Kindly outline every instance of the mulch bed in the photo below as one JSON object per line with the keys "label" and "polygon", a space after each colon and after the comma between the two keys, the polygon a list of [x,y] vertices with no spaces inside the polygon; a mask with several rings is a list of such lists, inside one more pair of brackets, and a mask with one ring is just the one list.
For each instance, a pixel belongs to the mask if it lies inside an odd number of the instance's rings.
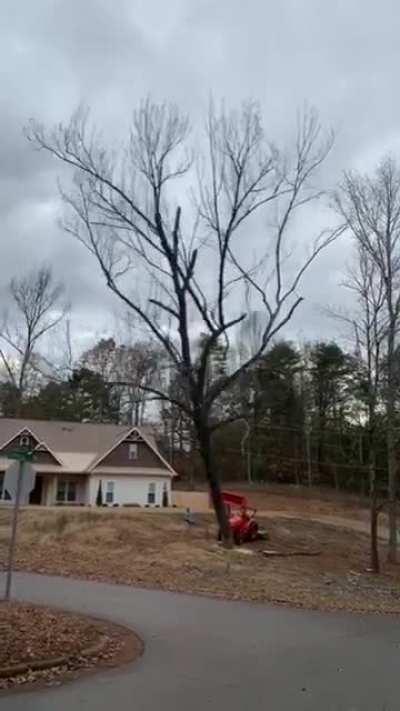
{"label": "mulch bed", "polygon": [[141,653],[142,647],[140,640],[129,630],[107,622],[49,608],[29,604],[1,602],[0,607],[0,690],[34,684],[55,685],[66,679],[74,678],[80,673],[100,667],[116,666],[121,663],[131,661]]}

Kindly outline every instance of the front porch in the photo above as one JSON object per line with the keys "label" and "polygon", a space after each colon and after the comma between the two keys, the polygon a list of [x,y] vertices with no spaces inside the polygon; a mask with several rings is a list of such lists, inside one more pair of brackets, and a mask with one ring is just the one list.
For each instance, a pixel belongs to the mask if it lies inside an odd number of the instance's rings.
{"label": "front porch", "polygon": [[77,475],[64,475],[60,474],[54,475],[37,473],[35,486],[30,495],[29,503],[33,505],[41,505],[45,506],[64,505],[83,505],[88,503],[88,478]]}

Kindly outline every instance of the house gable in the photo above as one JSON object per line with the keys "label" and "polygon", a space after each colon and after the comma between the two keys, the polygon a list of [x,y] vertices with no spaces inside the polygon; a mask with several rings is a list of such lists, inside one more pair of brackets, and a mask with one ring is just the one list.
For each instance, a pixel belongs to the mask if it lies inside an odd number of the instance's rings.
{"label": "house gable", "polygon": [[56,457],[48,448],[45,443],[39,441],[32,431],[27,428],[23,428],[0,448],[0,455],[6,456],[12,452],[18,449],[23,445],[35,450],[34,461],[39,464],[45,464],[60,465],[61,463]]}
{"label": "house gable", "polygon": [[50,451],[45,444],[41,444],[39,448],[35,450],[34,457],[34,463],[43,464],[48,464],[61,465],[61,463]]}
{"label": "house gable", "polygon": [[[101,466],[103,469],[105,466],[127,468],[153,468],[164,469],[167,471],[172,471],[168,464],[158,452],[137,429],[133,429],[110,450],[91,467],[92,472],[96,472],[96,467]],[[132,450],[137,453],[134,457]]]}

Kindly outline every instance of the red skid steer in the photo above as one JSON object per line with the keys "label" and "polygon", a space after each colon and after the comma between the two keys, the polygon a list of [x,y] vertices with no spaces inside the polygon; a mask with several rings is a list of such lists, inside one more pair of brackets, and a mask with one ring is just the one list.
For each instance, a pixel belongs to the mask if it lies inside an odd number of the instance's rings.
{"label": "red skid steer", "polygon": [[[237,545],[257,540],[260,536],[258,523],[255,519],[256,509],[249,506],[247,498],[245,496],[228,492],[222,492],[222,497],[228,512],[229,522],[234,542]],[[219,532],[218,540],[221,540],[221,533]]]}

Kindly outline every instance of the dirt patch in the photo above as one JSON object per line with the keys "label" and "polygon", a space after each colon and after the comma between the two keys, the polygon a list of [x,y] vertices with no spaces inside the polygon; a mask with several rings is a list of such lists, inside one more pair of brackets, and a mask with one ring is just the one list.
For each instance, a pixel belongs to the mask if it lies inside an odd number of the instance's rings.
{"label": "dirt patch", "polygon": [[247,485],[243,483],[223,483],[223,488],[229,491],[241,493],[246,495],[251,505],[256,507],[260,511],[270,512],[279,511],[284,511],[297,514],[298,517],[316,515],[337,516],[350,519],[368,520],[369,503],[367,498],[351,493],[337,491],[327,488],[272,484],[258,485],[259,484]]}
{"label": "dirt patch", "polygon": [[[400,579],[398,567],[385,565],[380,576],[368,575],[368,537],[364,533],[309,520],[276,517],[260,518],[260,522],[268,532],[270,538],[228,553],[217,544],[214,520],[211,515],[196,515],[196,525],[187,530],[181,513],[111,510],[27,510],[22,511],[17,551],[17,567],[22,570],[202,594],[234,599],[281,602],[310,608],[384,612],[400,612]],[[266,558],[261,554],[264,548],[287,552],[302,550],[319,550],[319,556],[303,557]],[[6,559],[7,521],[8,512],[0,511],[0,568]]]}
{"label": "dirt patch", "polygon": [[40,606],[28,604],[1,602],[0,607],[0,691],[33,684],[54,685],[88,671],[107,666],[114,666],[123,662],[133,660],[141,651],[141,643],[131,631],[108,622]]}
{"label": "dirt patch", "polygon": [[[369,502],[367,498],[344,492],[338,492],[331,489],[289,485],[269,484],[261,486],[257,484],[247,485],[242,482],[226,482],[222,484],[225,491],[244,494],[247,498],[250,505],[265,515],[276,513],[280,515],[284,513],[292,515],[296,518],[310,518],[327,517],[368,524],[369,516]],[[205,512],[204,503],[196,508],[197,501],[204,502],[208,500],[208,495],[204,486],[201,491],[177,490],[173,494],[177,501],[182,502],[191,507],[193,511]],[[386,514],[381,514],[380,519],[383,525],[386,519]]]}

